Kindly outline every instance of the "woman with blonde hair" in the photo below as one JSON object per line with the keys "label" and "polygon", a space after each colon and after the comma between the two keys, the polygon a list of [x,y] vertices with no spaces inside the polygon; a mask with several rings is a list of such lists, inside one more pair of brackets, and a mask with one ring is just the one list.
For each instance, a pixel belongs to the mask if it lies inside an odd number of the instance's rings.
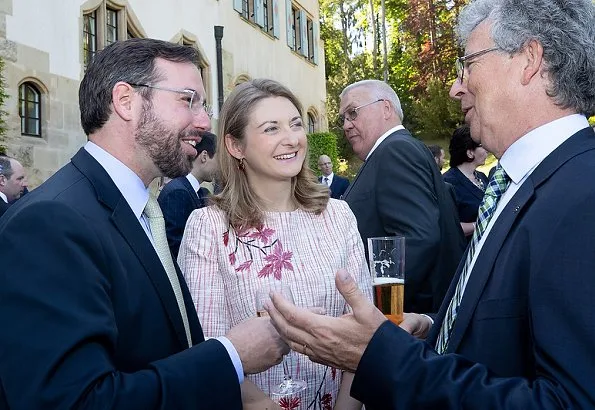
{"label": "woman with blonde hair", "polygon": [[[307,141],[302,119],[302,106],[292,92],[274,80],[256,79],[242,84],[235,88],[223,106],[220,117],[217,154],[222,192],[211,199],[214,205],[194,211],[187,223],[178,260],[187,282],[206,336],[215,337],[223,335],[236,324],[257,315],[255,293],[272,282],[288,286],[298,306],[324,308],[327,315],[340,316],[350,310],[334,285],[335,271],[345,267],[371,299],[371,282],[355,217],[345,202],[329,198],[329,188],[319,183],[307,164]],[[304,355],[293,351],[289,370],[293,378],[307,381],[307,389],[291,400],[291,409],[358,409],[362,406],[348,395],[353,375],[312,362]],[[284,379],[283,365],[278,365],[266,371],[247,378],[267,394]]]}

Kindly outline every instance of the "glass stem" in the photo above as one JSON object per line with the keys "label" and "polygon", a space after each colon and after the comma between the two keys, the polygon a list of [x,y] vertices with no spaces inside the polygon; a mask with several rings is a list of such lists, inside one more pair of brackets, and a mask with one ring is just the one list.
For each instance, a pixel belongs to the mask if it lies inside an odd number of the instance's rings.
{"label": "glass stem", "polygon": [[286,381],[291,381],[292,379],[289,369],[289,354],[288,354],[284,357],[283,362],[284,376],[284,380]]}

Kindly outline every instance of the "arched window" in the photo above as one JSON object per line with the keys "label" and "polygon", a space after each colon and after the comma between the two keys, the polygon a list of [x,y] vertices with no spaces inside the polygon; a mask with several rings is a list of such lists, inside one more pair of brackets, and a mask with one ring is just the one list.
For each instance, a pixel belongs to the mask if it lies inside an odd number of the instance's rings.
{"label": "arched window", "polygon": [[308,133],[310,134],[315,132],[316,123],[314,115],[312,113],[308,112],[307,114],[308,126]]}
{"label": "arched window", "polygon": [[30,136],[41,137],[41,94],[38,88],[31,82],[24,82],[19,88],[19,113],[21,120],[21,134]]}

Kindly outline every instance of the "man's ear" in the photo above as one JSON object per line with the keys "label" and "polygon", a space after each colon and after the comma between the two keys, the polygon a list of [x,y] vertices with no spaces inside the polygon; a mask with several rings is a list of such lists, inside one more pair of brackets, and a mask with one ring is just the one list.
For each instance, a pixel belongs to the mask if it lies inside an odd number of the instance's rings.
{"label": "man's ear", "polygon": [[131,121],[134,117],[134,105],[136,98],[143,98],[135,92],[134,87],[127,83],[121,81],[117,82],[112,90],[112,104],[114,108],[114,112],[125,121]]}
{"label": "man's ear", "polygon": [[5,186],[8,179],[7,179],[5,175],[1,174],[0,175],[0,186]]}
{"label": "man's ear", "polygon": [[522,72],[521,83],[524,85],[528,85],[531,80],[535,75],[539,75],[543,62],[543,47],[539,42],[535,40],[531,40],[525,47],[522,52],[525,59],[525,65]]}
{"label": "man's ear", "polygon": [[226,134],[224,138],[226,148],[231,155],[235,158],[239,160],[244,157],[244,155],[241,143],[234,137],[230,134]]}

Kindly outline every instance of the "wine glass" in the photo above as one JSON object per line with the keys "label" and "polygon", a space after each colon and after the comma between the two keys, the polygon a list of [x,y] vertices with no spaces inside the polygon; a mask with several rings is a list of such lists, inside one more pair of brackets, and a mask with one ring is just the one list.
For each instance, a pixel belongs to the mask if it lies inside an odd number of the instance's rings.
{"label": "wine glass", "polygon": [[[296,380],[291,376],[290,367],[290,361],[294,355],[291,350],[283,359],[283,363],[284,377],[283,381],[272,389],[271,392],[274,396],[289,396],[294,395],[306,389],[308,384],[302,380]],[[273,291],[280,293],[288,300],[292,303],[294,303],[293,295],[289,286],[278,283],[271,283],[257,290],[256,295],[256,308],[258,317],[268,316],[268,312],[264,308],[265,303],[270,299],[270,293]]]}

